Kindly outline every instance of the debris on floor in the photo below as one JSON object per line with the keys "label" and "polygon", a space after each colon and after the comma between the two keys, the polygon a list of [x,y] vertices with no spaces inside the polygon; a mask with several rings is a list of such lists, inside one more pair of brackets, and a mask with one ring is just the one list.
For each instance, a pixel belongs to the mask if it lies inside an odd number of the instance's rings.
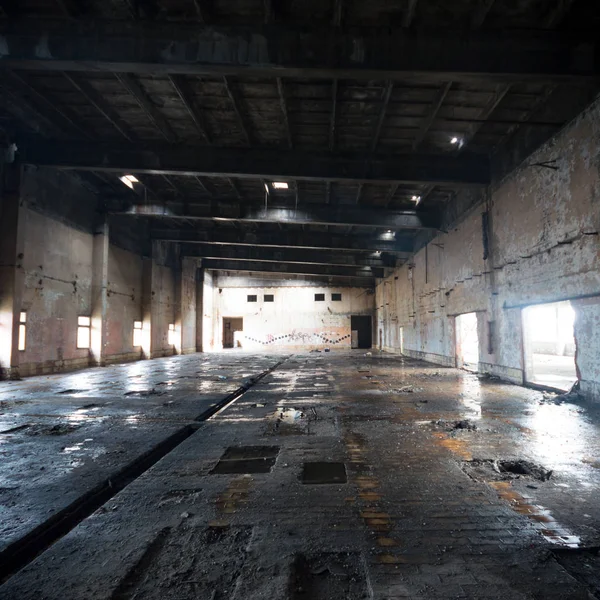
{"label": "debris on floor", "polygon": [[26,430],[26,434],[31,436],[46,435],[64,435],[72,432],[78,429],[83,425],[80,424],[60,423],[52,426],[42,425],[33,425]]}
{"label": "debris on floor", "polygon": [[167,393],[164,391],[160,391],[155,388],[151,389],[141,390],[137,390],[126,392],[124,395],[128,397],[139,397],[144,398],[142,397],[161,396]]}
{"label": "debris on floor", "polygon": [[548,470],[530,461],[521,459],[511,460],[477,459],[462,462],[463,471],[471,478],[480,481],[497,481],[518,479],[522,477],[528,478],[544,482],[549,480],[553,474],[553,470]]}

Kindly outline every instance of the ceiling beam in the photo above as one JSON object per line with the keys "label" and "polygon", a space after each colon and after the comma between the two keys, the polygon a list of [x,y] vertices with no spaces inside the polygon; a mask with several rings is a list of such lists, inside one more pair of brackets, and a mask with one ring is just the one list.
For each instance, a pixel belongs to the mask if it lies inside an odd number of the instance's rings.
{"label": "ceiling beam", "polygon": [[231,177],[258,179],[288,179],[343,182],[426,183],[460,186],[484,186],[490,183],[489,159],[485,156],[463,152],[460,156],[411,154],[388,156],[353,154],[310,153],[280,149],[246,148],[233,148],[156,144],[97,144],[78,142],[48,142],[40,140],[21,140],[20,147],[22,161],[29,164],[66,169],[194,176]]}
{"label": "ceiling beam", "polygon": [[561,23],[568,13],[574,0],[553,0],[554,7],[549,12],[544,22],[544,27],[551,28],[557,27]]}
{"label": "ceiling beam", "polygon": [[453,30],[429,32],[394,27],[350,28],[313,27],[309,29],[283,24],[229,27],[204,26],[197,23],[162,23],[145,20],[135,21],[45,21],[8,19],[1,22],[2,52],[1,68],[72,71],[99,71],[156,74],[207,74],[320,78],[348,78],[427,81],[431,82],[492,80],[517,81],[597,82],[599,74],[598,41],[592,33],[571,34],[553,31],[516,32],[496,31],[472,31],[459,35]]}
{"label": "ceiling beam", "polygon": [[292,149],[293,147],[293,140],[289,118],[284,85],[282,78],[278,77],[277,80],[277,84],[279,100],[282,113],[287,136],[289,148]]}
{"label": "ceiling beam", "polygon": [[376,127],[372,141],[371,147],[371,151],[374,152],[376,151],[379,141],[383,124],[384,123],[388,105],[393,91],[393,82],[389,81],[385,86],[382,98],[382,103]]}
{"label": "ceiling beam", "polygon": [[333,277],[340,277],[363,278],[370,280],[376,277],[381,278],[384,276],[384,270],[380,268],[365,267],[343,267],[323,265],[308,265],[293,263],[278,263],[254,261],[240,261],[228,259],[216,259],[212,258],[202,260],[202,266],[207,269],[231,271],[245,271],[271,273],[279,273],[303,275],[319,275]]}
{"label": "ceiling beam", "polygon": [[498,87],[498,88],[489,101],[479,114],[480,121],[471,125],[467,133],[462,136],[460,149],[464,148],[475,136],[477,133],[485,123],[488,118],[496,109],[508,93],[512,85],[508,84],[504,84]]}
{"label": "ceiling beam", "polygon": [[444,101],[452,86],[452,81],[449,81],[441,86],[436,95],[425,118],[421,124],[418,132],[413,142],[413,150],[416,150],[422,142],[434,121]]}
{"label": "ceiling beam", "polygon": [[169,80],[194,123],[198,131],[209,144],[212,143],[208,130],[207,124],[202,113],[198,108],[190,86],[183,76],[177,75],[170,75]]}
{"label": "ceiling beam", "polygon": [[473,12],[471,19],[471,25],[472,29],[476,29],[480,28],[483,24],[494,4],[496,0],[479,0],[479,4]]}
{"label": "ceiling beam", "polygon": [[182,206],[172,202],[158,206],[142,205],[135,205],[126,211],[118,211],[118,214],[137,216],[162,217],[172,219],[198,221],[241,221],[251,223],[273,223],[328,226],[337,227],[364,226],[393,231],[405,230],[439,229],[441,222],[438,214],[412,211],[395,211],[348,206],[325,207],[319,204],[313,205],[306,205],[298,209],[255,206],[250,206],[246,203],[229,203],[216,199],[209,204],[201,205],[190,204],[184,212]]}
{"label": "ceiling beam", "polygon": [[295,231],[274,232],[266,231],[242,231],[231,229],[207,229],[201,230],[159,229],[151,231],[151,237],[158,240],[197,244],[219,244],[240,246],[319,249],[373,253],[380,252],[403,255],[413,251],[413,240],[408,237],[381,240],[382,236],[372,235],[359,235],[347,236],[328,233]]}
{"label": "ceiling beam", "polygon": [[247,145],[251,145],[250,129],[245,116],[240,110],[241,101],[237,87],[229,80],[227,76],[223,76],[223,81],[228,96],[232,105],[233,110],[236,115],[239,124],[243,133]]}
{"label": "ceiling beam", "polygon": [[136,139],[136,137],[129,127],[109,105],[104,99],[99,92],[96,91],[91,84],[74,73],[70,73],[64,72],[63,75],[86,99],[91,105],[95,107],[98,112],[104,116],[125,139],[132,141]]}
{"label": "ceiling beam", "polygon": [[403,16],[402,25],[405,29],[406,28],[410,27],[414,18],[415,13],[418,0],[406,0],[407,6]]}
{"label": "ceiling beam", "polygon": [[[246,261],[279,262],[283,263],[314,264],[353,267],[367,266],[379,268],[391,268],[396,267],[398,256],[383,254],[377,257],[361,252],[346,252],[320,249],[319,250],[290,248],[265,248],[249,246],[241,246],[206,244],[182,244],[181,254],[185,256]],[[403,260],[408,259],[409,253],[402,255]]]}
{"label": "ceiling beam", "polygon": [[115,76],[119,81],[135,99],[141,108],[146,114],[149,119],[158,129],[167,141],[174,142],[178,139],[166,118],[162,114],[135,78],[130,73],[116,73]]}

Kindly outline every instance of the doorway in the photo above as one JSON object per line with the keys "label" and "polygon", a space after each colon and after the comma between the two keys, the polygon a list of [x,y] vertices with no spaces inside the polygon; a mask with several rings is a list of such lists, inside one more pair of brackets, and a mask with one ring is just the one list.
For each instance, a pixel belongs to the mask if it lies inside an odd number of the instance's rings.
{"label": "doorway", "polygon": [[372,320],[371,316],[351,316],[351,317],[352,348],[363,348],[367,349],[372,347]]}
{"label": "doorway", "polygon": [[243,317],[223,317],[223,347],[224,349],[228,348],[241,347],[241,340],[235,334],[243,331]]}
{"label": "doorway", "polygon": [[569,391],[578,378],[575,361],[576,345],[574,335],[575,312],[569,301],[530,306],[522,310],[523,326],[523,340],[525,375],[525,382],[564,391]]}
{"label": "doorway", "polygon": [[479,345],[477,319],[477,313],[473,312],[456,316],[456,355],[457,367],[466,369],[472,371],[478,371],[479,363]]}

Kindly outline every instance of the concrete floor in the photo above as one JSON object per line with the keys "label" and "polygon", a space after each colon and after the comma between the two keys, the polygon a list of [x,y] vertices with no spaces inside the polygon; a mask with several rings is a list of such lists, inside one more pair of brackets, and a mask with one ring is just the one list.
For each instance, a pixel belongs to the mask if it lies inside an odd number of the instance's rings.
{"label": "concrete floor", "polygon": [[[293,355],[222,411],[203,423],[201,414],[286,357],[230,351],[218,354],[186,356],[1,384],[0,487],[3,549],[7,549],[77,497],[192,421],[201,427],[2,585],[0,599],[269,599],[312,600],[428,598],[584,599],[600,593],[598,556],[588,548],[597,544],[600,521],[600,415],[590,407],[547,403],[539,392],[391,355],[366,357],[362,351]],[[502,472],[502,464],[482,459],[527,460],[545,469],[518,476]]]}

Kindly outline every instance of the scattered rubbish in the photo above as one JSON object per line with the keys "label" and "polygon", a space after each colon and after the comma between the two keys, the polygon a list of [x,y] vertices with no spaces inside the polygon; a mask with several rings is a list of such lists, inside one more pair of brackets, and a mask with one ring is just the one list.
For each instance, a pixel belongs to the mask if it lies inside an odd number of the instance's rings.
{"label": "scattered rubbish", "polygon": [[88,390],[72,389],[67,389],[57,392],[57,394],[62,395],[69,395],[77,393],[79,393],[87,391]]}
{"label": "scattered rubbish", "polygon": [[321,353],[321,350],[317,349],[314,349],[309,352],[313,353]]}
{"label": "scattered rubbish", "polygon": [[253,407],[257,408],[260,407],[265,407],[265,404],[263,403],[257,403],[253,404]]}
{"label": "scattered rubbish", "polygon": [[227,380],[227,376],[222,375],[218,375],[217,378],[219,380]]}
{"label": "scattered rubbish", "polygon": [[425,391],[423,390],[425,389],[418,387],[416,387],[412,385],[406,385],[399,388],[393,390],[394,393],[401,394],[417,393]]}
{"label": "scattered rubbish", "polygon": [[479,373],[476,375],[479,380],[486,381],[501,381],[501,379],[499,376],[489,373]]}
{"label": "scattered rubbish", "polygon": [[542,399],[540,400],[540,404],[548,403],[561,404],[564,402],[575,402],[580,401],[583,399],[580,392],[580,383],[578,380],[568,392],[559,394],[560,393],[542,391]]}
{"label": "scattered rubbish", "polygon": [[324,352],[330,352],[330,349],[328,348],[324,348]]}
{"label": "scattered rubbish", "polygon": [[520,459],[514,460],[474,459],[462,463],[463,470],[467,475],[473,479],[481,481],[499,481],[517,479],[522,477],[529,478],[544,482],[549,480],[553,474],[553,470],[548,470],[532,462]]}
{"label": "scattered rubbish", "polygon": [[30,424],[24,424],[22,425],[17,426],[1,431],[0,430],[0,435],[3,434],[8,434],[17,432],[26,429],[30,427]]}
{"label": "scattered rubbish", "polygon": [[363,355],[366,357],[372,357],[372,352],[367,352]]}
{"label": "scattered rubbish", "polygon": [[464,420],[455,421],[452,425],[452,429],[463,429],[472,431],[477,430],[477,426],[471,421],[466,419]]}
{"label": "scattered rubbish", "polygon": [[323,553],[311,556],[297,555],[293,564],[290,595],[291,600],[341,600],[365,598],[369,597],[367,581],[364,571],[364,564],[359,555],[354,553]]}
{"label": "scattered rubbish", "polygon": [[185,512],[181,513],[180,517],[183,518],[188,518],[190,517],[190,513],[188,512]]}
{"label": "scattered rubbish", "polygon": [[166,394],[166,392],[157,390],[153,388],[149,390],[138,390],[126,392],[124,395],[130,397],[134,396],[137,397],[161,396]]}
{"label": "scattered rubbish", "polygon": [[80,428],[82,426],[68,423],[61,423],[52,426],[38,425],[29,427],[27,431],[26,430],[27,435],[35,436],[40,435],[64,435],[72,432]]}

